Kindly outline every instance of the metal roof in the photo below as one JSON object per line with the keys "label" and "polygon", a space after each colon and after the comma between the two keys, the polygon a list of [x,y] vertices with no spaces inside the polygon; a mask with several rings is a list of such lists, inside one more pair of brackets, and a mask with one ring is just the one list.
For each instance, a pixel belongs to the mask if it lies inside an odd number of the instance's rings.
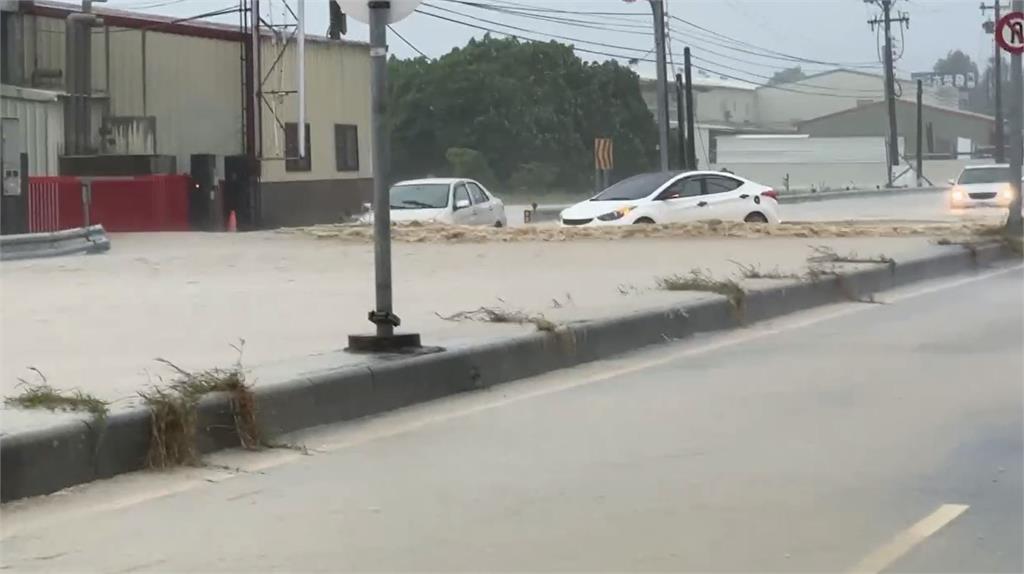
{"label": "metal roof", "polygon": [[[188,20],[189,16],[177,17],[124,10],[93,4],[93,13],[104,19],[107,24],[114,27],[151,30],[157,32],[235,41],[241,41],[244,36],[238,25],[198,20]],[[24,0],[17,4],[19,11],[32,14],[64,19],[69,14],[81,12],[80,5],[48,0]],[[368,43],[344,39],[336,40],[306,32],[307,42],[328,43],[353,46],[369,47]],[[262,35],[270,37],[270,30],[262,29]]]}

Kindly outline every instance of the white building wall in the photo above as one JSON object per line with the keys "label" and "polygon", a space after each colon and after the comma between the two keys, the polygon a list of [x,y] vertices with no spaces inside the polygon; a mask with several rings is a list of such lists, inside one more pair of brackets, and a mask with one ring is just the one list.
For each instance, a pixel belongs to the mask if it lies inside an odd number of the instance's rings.
{"label": "white building wall", "polygon": [[[262,180],[266,182],[370,178],[373,174],[370,125],[371,107],[369,86],[370,82],[370,60],[367,46],[320,42],[307,42],[305,51],[306,61],[306,120],[310,127],[311,171],[286,171],[284,158],[285,144],[284,132],[265,105],[262,110],[264,156],[268,158],[276,156],[281,159],[265,159],[262,164]],[[340,171],[336,169],[334,124],[357,125],[359,156],[359,171]],[[297,95],[281,97],[276,104],[277,116],[281,123],[296,123],[298,116]],[[284,63],[283,74],[280,79],[282,89],[295,89],[295,47],[290,45],[282,59]],[[263,45],[263,62],[268,70],[277,50],[268,40]],[[275,71],[270,82],[272,88],[277,88],[278,77]]]}
{"label": "white building wall", "polygon": [[[138,80],[146,84],[142,94],[141,115],[156,117],[156,154],[176,155],[179,172],[189,171],[189,154],[233,155],[242,153],[243,140],[241,92],[240,44],[230,41],[191,37],[146,31],[144,73]],[[121,94],[115,92],[111,95],[116,101]],[[113,75],[122,72],[112,67]]]}
{"label": "white building wall", "polygon": [[63,132],[63,109],[56,93],[39,90],[22,89],[4,85],[0,98],[0,117],[18,119],[18,136],[21,140],[23,149],[29,156],[29,176],[58,176],[58,156],[62,152]]}

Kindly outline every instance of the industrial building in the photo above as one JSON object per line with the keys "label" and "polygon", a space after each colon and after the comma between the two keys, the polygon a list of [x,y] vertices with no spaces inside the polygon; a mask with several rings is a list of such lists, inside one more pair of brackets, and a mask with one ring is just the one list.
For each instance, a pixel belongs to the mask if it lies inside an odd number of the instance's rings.
{"label": "industrial building", "polygon": [[[234,12],[237,24],[173,18],[113,10],[98,5],[86,16],[78,5],[41,1],[2,1],[2,108],[4,137],[29,155],[28,176],[112,176],[211,172],[224,214],[236,210],[240,224],[251,228],[331,222],[357,210],[371,195],[373,170],[370,151],[369,47],[364,43],[307,35],[305,45],[305,130],[298,130],[297,58],[294,34],[250,21],[244,0]],[[299,158],[298,133],[306,133],[306,156]]]}
{"label": "industrial building", "polygon": [[[996,127],[994,118],[981,114],[931,105],[922,104],[922,119],[924,152],[927,157],[944,157],[953,158],[963,154],[971,155],[982,149],[991,148]],[[871,136],[886,137],[888,130],[888,111],[885,101],[878,101],[803,121],[798,124],[799,132],[815,137],[858,137]],[[915,103],[900,99],[896,101],[896,112],[898,135],[906,141],[906,153],[913,157],[917,152],[917,107]]]}

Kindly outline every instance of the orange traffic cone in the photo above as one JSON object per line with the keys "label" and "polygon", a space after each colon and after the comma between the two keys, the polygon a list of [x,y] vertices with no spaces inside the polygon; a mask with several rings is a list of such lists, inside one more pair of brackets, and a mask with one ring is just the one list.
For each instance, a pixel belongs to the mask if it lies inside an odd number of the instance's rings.
{"label": "orange traffic cone", "polygon": [[231,210],[229,214],[227,225],[227,232],[237,232],[237,219],[235,211]]}

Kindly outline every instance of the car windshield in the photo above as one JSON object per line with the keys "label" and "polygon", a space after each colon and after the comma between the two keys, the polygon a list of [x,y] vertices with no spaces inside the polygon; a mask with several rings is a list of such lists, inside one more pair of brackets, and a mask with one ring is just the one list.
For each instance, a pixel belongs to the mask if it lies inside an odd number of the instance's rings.
{"label": "car windshield", "polygon": [[1007,183],[1010,180],[1008,167],[991,167],[993,168],[974,169],[964,170],[961,174],[958,183],[963,184]]}
{"label": "car windshield", "polygon": [[447,207],[449,202],[449,184],[433,183],[435,184],[412,184],[396,185],[390,188],[390,209],[434,209]]}
{"label": "car windshield", "polygon": [[624,179],[607,188],[590,200],[595,201],[634,200],[646,197],[653,193],[656,189],[678,174],[670,172],[658,172],[641,174]]}

